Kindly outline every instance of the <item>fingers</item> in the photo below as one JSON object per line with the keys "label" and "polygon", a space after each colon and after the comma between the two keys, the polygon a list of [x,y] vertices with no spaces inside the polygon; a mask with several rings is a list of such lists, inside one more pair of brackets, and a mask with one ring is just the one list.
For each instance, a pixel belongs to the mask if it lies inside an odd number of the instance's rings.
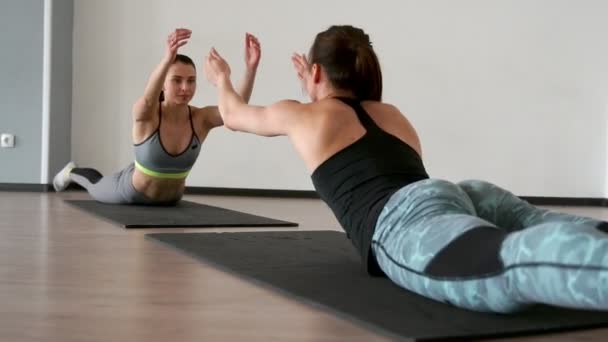
{"label": "fingers", "polygon": [[177,39],[191,36],[192,31],[188,29],[180,28],[179,28],[172,32],[170,36],[174,36],[178,38]]}
{"label": "fingers", "polygon": [[294,53],[292,56],[292,60],[296,61],[299,63],[307,66],[309,64],[307,59],[305,55],[303,54]]}
{"label": "fingers", "polygon": [[188,40],[180,40],[182,41],[177,41],[172,43],[168,45],[168,50],[172,52],[172,53],[176,53],[179,48],[187,44],[188,42]]}
{"label": "fingers", "polygon": [[224,62],[224,60],[220,54],[219,54],[215,48],[212,48],[210,51],[210,55],[213,59],[217,59],[218,60]]}
{"label": "fingers", "polygon": [[208,81],[214,85],[216,85],[217,81],[217,78],[216,71],[213,67],[211,60],[212,57],[209,55],[205,56],[204,71],[206,77]]}
{"label": "fingers", "polygon": [[246,33],[246,40],[249,41],[253,42],[259,45],[259,41],[257,37],[254,35],[250,33]]}
{"label": "fingers", "polygon": [[168,47],[170,50],[175,52],[179,48],[187,44],[188,43],[188,39],[186,38],[184,39],[178,40],[172,41],[174,42],[169,43]]}
{"label": "fingers", "polygon": [[207,72],[215,70],[214,69],[213,65],[217,63],[217,58],[212,55],[211,52],[205,57],[205,69]]}
{"label": "fingers", "polygon": [[193,32],[189,29],[183,28],[177,28],[175,31],[176,34],[190,34]]}
{"label": "fingers", "polygon": [[215,48],[211,48],[211,49],[207,58],[207,63],[209,63],[209,65],[217,66],[224,65],[228,65],[226,61],[220,55]]}
{"label": "fingers", "polygon": [[208,55],[206,56],[205,63],[205,72],[208,78],[210,78],[217,80],[218,77],[222,77],[222,75],[230,75],[230,68],[227,62],[223,60],[223,59],[219,54],[215,48],[211,48]]}
{"label": "fingers", "polygon": [[168,36],[167,41],[168,45],[171,47],[176,47],[177,45],[182,46],[186,43],[182,44],[181,43],[188,40],[191,36],[192,31],[188,29],[178,28]]}
{"label": "fingers", "polygon": [[250,44],[254,46],[259,48],[260,46],[259,40],[254,36],[252,35],[250,35]]}
{"label": "fingers", "polygon": [[208,54],[205,58],[204,69],[206,73],[209,73],[211,69],[211,56],[209,55]]}
{"label": "fingers", "polygon": [[295,67],[300,71],[308,68],[308,63],[303,59],[302,55],[297,54],[293,54],[292,57],[292,61]]}
{"label": "fingers", "polygon": [[213,46],[210,50],[209,55],[210,59],[218,59],[219,54],[215,49]]}
{"label": "fingers", "polygon": [[171,34],[168,37],[167,41],[169,42],[173,42],[181,40],[188,39],[191,37],[191,33],[175,33],[175,32]]}
{"label": "fingers", "polygon": [[301,56],[295,53],[293,53],[291,58],[294,63],[294,64],[298,64],[298,65],[302,64]]}
{"label": "fingers", "polygon": [[249,33],[246,33],[246,47],[258,49],[259,51],[260,47],[260,44],[258,38],[253,35]]}
{"label": "fingers", "polygon": [[309,65],[307,61],[305,56],[302,54],[294,53],[292,56],[292,62],[297,73],[297,75],[300,80],[304,80],[309,71]]}

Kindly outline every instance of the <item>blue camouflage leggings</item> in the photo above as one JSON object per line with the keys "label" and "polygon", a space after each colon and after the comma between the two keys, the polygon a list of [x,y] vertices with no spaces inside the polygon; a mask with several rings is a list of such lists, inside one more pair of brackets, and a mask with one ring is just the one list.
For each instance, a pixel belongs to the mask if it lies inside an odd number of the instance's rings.
{"label": "blue camouflage leggings", "polygon": [[372,249],[380,267],[392,281],[404,288],[429,298],[471,310],[507,313],[520,310],[532,304],[540,303],[573,308],[608,310],[608,223],[589,218],[547,211],[533,206],[507,191],[487,182],[471,180],[455,184],[444,180],[428,179],[407,185],[392,196],[379,217],[372,241]]}

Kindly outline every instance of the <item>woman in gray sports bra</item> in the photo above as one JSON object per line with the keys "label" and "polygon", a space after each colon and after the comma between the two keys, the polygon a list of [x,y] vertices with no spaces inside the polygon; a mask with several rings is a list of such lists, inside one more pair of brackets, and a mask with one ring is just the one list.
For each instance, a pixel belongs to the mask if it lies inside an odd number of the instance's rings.
{"label": "woman in gray sports bra", "polygon": [[[194,62],[188,57],[177,53],[178,49],[186,44],[191,35],[191,30],[180,28],[171,33],[167,38],[165,56],[152,73],[142,96],[133,106],[133,137],[135,161],[122,170],[109,176],[104,176],[95,169],[77,167],[74,162],[70,162],[54,177],[53,184],[56,191],[63,191],[72,181],[84,187],[95,200],[106,203],[123,204],[173,205],[181,199],[185,188],[185,179],[197,159],[203,142],[211,129],[224,125],[216,105],[199,108],[188,105],[196,91],[196,70]],[[245,42],[245,53],[246,71],[239,88],[239,93],[246,102],[250,98],[261,54],[260,45],[256,37],[246,33]]]}

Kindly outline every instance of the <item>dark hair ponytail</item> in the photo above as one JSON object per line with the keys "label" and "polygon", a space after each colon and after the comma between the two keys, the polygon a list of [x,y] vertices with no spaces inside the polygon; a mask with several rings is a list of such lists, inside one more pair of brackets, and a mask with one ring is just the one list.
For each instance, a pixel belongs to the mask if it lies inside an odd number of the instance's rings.
{"label": "dark hair ponytail", "polygon": [[381,101],[382,95],[382,74],[378,58],[373,49],[368,35],[361,29],[348,25],[342,26],[333,26],[317,35],[310,51],[310,62],[320,64],[324,69],[333,86],[338,89],[351,91],[360,100],[366,100]]}
{"label": "dark hair ponytail", "polygon": [[364,100],[382,101],[382,88],[383,84],[382,75],[377,56],[369,44],[368,46],[359,46],[355,66],[355,74],[358,78],[355,84],[356,86],[354,90],[356,96]]}

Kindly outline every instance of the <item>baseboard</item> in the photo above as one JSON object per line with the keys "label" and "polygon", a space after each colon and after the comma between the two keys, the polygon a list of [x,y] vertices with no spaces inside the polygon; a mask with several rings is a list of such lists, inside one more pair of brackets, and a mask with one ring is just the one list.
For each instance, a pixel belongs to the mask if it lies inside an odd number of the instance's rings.
{"label": "baseboard", "polygon": [[263,189],[233,188],[211,187],[195,187],[187,186],[185,192],[186,194],[207,195],[234,196],[268,197],[291,198],[305,198],[318,199],[319,195],[314,190],[285,190]]}
{"label": "baseboard", "polygon": [[47,192],[54,191],[52,185],[48,184],[40,184],[18,183],[0,183],[0,191],[24,192]]}
{"label": "baseboard", "polygon": [[[212,187],[199,187],[187,186],[185,194],[200,195],[235,196],[258,197],[295,198],[319,199],[319,195],[314,190],[286,190],[264,189],[234,188]],[[580,206],[603,207],[608,207],[608,199],[602,198],[553,197],[532,196],[519,196],[523,199],[534,205],[559,206]],[[53,192],[54,190],[51,184],[31,184],[9,183],[0,183],[0,191],[33,192]],[[72,184],[65,190],[83,190],[83,188],[76,184]]]}
{"label": "baseboard", "polygon": [[534,205],[557,206],[585,206],[604,207],[608,207],[608,199],[602,198],[580,198],[558,197],[549,197],[527,196],[519,196],[523,199]]}

